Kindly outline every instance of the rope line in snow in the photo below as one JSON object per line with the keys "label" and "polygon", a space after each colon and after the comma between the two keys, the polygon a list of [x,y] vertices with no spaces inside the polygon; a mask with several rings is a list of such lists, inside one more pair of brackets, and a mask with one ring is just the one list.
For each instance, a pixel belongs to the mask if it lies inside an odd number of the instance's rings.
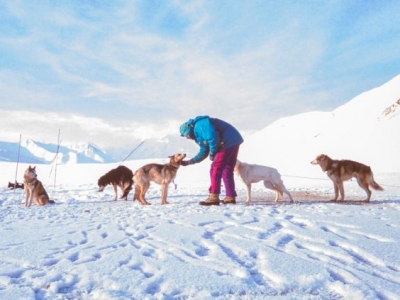
{"label": "rope line in snow", "polygon": [[305,179],[320,180],[329,180],[331,179],[324,178],[308,177],[303,176],[287,175],[280,175],[286,177],[298,178]]}
{"label": "rope line in snow", "polygon": [[[327,180],[331,181],[330,180],[329,178],[323,178],[309,177],[303,176],[287,175],[282,175],[280,176],[286,177],[299,178],[303,179],[318,180]],[[393,185],[381,184],[380,184],[381,186],[397,188],[400,188],[400,186]]]}

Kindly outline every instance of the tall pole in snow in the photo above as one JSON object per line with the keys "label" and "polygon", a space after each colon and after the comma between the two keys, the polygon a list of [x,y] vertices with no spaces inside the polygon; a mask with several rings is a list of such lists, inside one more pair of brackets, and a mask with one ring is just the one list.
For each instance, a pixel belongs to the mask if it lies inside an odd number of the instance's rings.
{"label": "tall pole in snow", "polygon": [[[16,187],[17,183],[17,175],[19,162],[20,154],[21,139],[22,135],[20,133],[19,144],[18,153],[17,162],[15,174],[15,182],[14,180],[15,187]],[[15,189],[14,187],[14,192],[15,194],[15,190],[16,188]]]}
{"label": "tall pole in snow", "polygon": [[56,154],[54,161],[55,161],[55,169],[54,184],[54,188],[56,184],[57,168],[57,159],[59,151],[60,143],[60,130],[59,128],[58,137],[58,142]]}

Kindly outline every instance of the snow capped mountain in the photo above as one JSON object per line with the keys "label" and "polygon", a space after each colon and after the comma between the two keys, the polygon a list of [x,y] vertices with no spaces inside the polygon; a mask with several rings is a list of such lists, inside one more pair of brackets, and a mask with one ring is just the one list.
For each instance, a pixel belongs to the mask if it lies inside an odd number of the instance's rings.
{"label": "snow capped mountain", "polygon": [[241,148],[239,158],[247,162],[267,165],[276,167],[283,173],[300,176],[307,174],[318,174],[322,171],[309,163],[317,154],[324,153],[336,159],[349,159],[358,161],[371,166],[375,172],[400,172],[400,140],[399,136],[400,122],[400,76],[397,76],[382,86],[361,94],[332,112],[310,112],[280,119],[247,139]]}
{"label": "snow capped mountain", "polygon": [[[165,158],[168,156],[178,152],[183,152],[190,156],[195,155],[198,148],[193,141],[189,141],[177,135],[178,136],[167,136],[160,139],[146,140],[131,154],[129,150],[119,150],[121,158],[121,160],[130,154],[129,159]],[[91,143],[78,143],[66,146],[60,145],[56,161],[60,164],[85,163],[110,163],[118,161],[97,146]],[[50,163],[55,159],[57,152],[57,145],[39,142],[30,139],[21,142],[20,154],[19,161],[26,163]],[[18,143],[0,142],[0,161],[15,162],[18,160]]]}
{"label": "snow capped mountain", "polygon": [[28,150],[21,146],[20,151],[18,143],[2,142],[0,142],[0,161],[10,162],[14,162],[18,161],[18,149],[19,151],[19,157],[19,161],[23,163],[40,163],[43,161],[33,156]]}
{"label": "snow capped mountain", "polygon": [[[95,145],[91,143],[77,143],[70,146],[69,149],[73,150],[75,161],[75,162],[82,161],[82,159],[87,159],[92,160],[95,162],[107,163],[110,162],[115,162],[115,159],[110,156],[105,152]],[[71,151],[70,154],[71,156]]]}
{"label": "snow capped mountain", "polygon": [[[29,139],[21,142],[19,162],[28,163],[50,163],[56,160],[59,164],[82,163],[111,163],[116,161],[113,158],[93,144],[88,143],[76,144],[69,146],[58,146],[54,144],[43,143]],[[18,143],[12,143],[0,142],[0,161],[16,162],[18,158]]]}

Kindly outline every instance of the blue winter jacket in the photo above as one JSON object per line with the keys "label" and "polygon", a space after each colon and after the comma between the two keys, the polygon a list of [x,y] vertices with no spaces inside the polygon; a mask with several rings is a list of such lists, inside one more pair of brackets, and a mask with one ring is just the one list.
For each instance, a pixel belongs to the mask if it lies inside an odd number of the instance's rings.
{"label": "blue winter jacket", "polygon": [[200,147],[199,152],[191,159],[194,164],[202,161],[209,155],[213,157],[218,151],[243,143],[243,139],[238,130],[228,123],[222,120],[215,118],[211,118],[208,116],[199,116],[194,119],[190,119],[187,123],[191,127],[190,136]]}

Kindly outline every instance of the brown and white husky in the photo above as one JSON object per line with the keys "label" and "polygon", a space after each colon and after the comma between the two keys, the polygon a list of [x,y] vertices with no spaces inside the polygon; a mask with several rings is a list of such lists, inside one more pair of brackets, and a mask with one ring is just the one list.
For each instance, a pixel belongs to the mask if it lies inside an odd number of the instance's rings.
{"label": "brown and white husky", "polygon": [[379,191],[383,191],[383,189],[380,185],[375,182],[374,178],[373,173],[370,167],[361,163],[355,161],[349,160],[335,160],[324,154],[319,154],[310,164],[316,165],[320,165],[321,169],[325,172],[332,181],[334,185],[334,189],[335,197],[330,201],[337,201],[340,192],[340,197],[339,201],[344,201],[344,187],[343,182],[352,178],[355,177],[359,186],[367,193],[367,198],[363,201],[369,202],[371,197],[372,192],[369,187]]}
{"label": "brown and white husky", "polygon": [[30,207],[34,199],[36,204],[42,206],[50,203],[54,203],[54,201],[49,199],[49,197],[41,182],[37,179],[36,166],[33,167],[29,166],[26,170],[24,174],[24,179],[25,201],[25,206]]}

